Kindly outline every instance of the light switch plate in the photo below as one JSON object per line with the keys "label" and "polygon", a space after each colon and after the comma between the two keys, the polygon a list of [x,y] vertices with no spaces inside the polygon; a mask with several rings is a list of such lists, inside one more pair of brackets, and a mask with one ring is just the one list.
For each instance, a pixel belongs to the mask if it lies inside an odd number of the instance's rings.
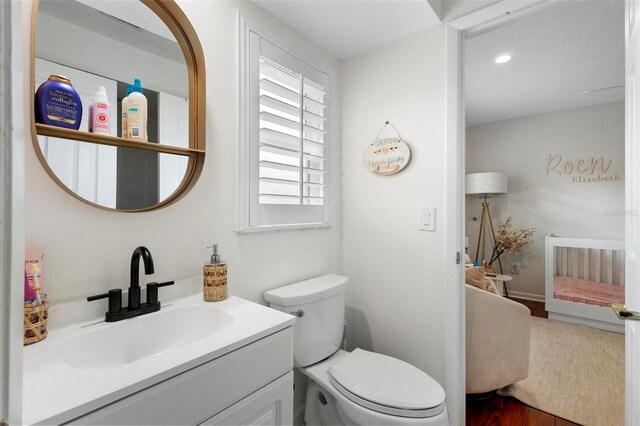
{"label": "light switch plate", "polygon": [[436,207],[428,207],[422,206],[419,210],[419,229],[422,231],[435,231],[436,213]]}

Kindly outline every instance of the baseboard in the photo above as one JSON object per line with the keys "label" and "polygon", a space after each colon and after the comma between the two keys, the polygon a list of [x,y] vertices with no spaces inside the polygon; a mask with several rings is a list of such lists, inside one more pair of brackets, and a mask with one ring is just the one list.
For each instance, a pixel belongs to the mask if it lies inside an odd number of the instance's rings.
{"label": "baseboard", "polygon": [[544,295],[540,295],[521,292],[509,290],[509,297],[512,297],[520,299],[530,300],[540,302],[545,302],[545,297]]}
{"label": "baseboard", "polygon": [[581,325],[606,331],[621,334],[625,334],[625,328],[624,324],[613,324],[608,322],[602,321],[586,318],[578,317],[559,313],[549,312],[547,317],[551,320],[561,321],[578,325]]}

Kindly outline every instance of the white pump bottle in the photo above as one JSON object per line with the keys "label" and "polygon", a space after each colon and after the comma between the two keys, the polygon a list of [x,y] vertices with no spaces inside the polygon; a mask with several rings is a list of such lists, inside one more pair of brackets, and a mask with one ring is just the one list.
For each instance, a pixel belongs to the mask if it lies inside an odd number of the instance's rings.
{"label": "white pump bottle", "polygon": [[111,107],[107,95],[106,90],[104,86],[99,86],[98,90],[93,96],[92,101],[89,107],[89,132],[110,135],[111,127]]}
{"label": "white pump bottle", "polygon": [[138,139],[148,141],[147,126],[147,119],[148,115],[147,108],[147,100],[143,93],[143,89],[139,79],[135,79],[134,84],[129,86],[130,94],[122,100],[123,122],[123,138]]}

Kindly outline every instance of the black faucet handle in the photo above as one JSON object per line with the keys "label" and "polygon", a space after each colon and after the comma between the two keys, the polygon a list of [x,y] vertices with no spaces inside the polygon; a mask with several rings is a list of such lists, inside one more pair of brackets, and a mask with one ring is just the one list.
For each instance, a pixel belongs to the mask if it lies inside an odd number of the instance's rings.
{"label": "black faucet handle", "polygon": [[150,305],[158,303],[158,283],[156,282],[152,282],[147,284],[146,289],[146,294],[147,304]]}
{"label": "black faucet handle", "polygon": [[89,302],[105,298],[109,297],[109,293],[105,293],[103,294],[95,295],[87,297],[87,301]]}
{"label": "black faucet handle", "polygon": [[121,311],[122,307],[122,289],[112,289],[105,293],[87,297],[87,301],[89,302],[105,298],[109,299],[108,309],[108,313],[117,313]]}
{"label": "black faucet handle", "polygon": [[169,281],[161,283],[154,282],[148,283],[146,288],[147,300],[147,304],[152,305],[158,303],[158,288],[168,286],[174,284],[174,281]]}

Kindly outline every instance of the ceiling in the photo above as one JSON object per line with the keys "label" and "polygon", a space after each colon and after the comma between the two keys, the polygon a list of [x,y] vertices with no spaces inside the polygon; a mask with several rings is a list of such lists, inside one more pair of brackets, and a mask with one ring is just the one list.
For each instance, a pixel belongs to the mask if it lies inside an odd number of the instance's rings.
{"label": "ceiling", "polygon": [[[172,33],[156,14],[140,3],[132,2],[115,2],[108,0],[67,0],[63,1],[42,1],[38,3],[38,15],[39,23],[49,15],[62,21],[52,20],[50,25],[56,27],[58,32],[64,32],[68,25],[75,25],[97,34],[116,40],[125,44],[157,55],[186,66],[184,55]],[[48,54],[38,51],[39,57],[54,60],[50,51]]]}
{"label": "ceiling", "polygon": [[[518,117],[609,102],[624,101],[624,87],[602,90],[582,95],[584,91],[624,85],[624,2],[619,0],[609,1],[572,1],[565,6],[538,14],[468,40],[465,44],[465,94],[467,126],[482,124]],[[506,53],[512,55],[512,60],[504,64],[494,64],[496,56]]]}
{"label": "ceiling", "polygon": [[[624,84],[624,2],[620,0],[600,0],[596,1],[567,1],[566,5],[542,12],[493,31],[469,39],[465,44],[465,97],[467,125],[475,125],[541,113],[624,100],[624,89],[620,87],[613,89],[597,90]],[[302,0],[294,1],[272,0],[252,0],[259,6],[286,23],[340,59],[345,59],[384,45],[439,23],[439,16],[446,21],[488,5],[497,0]],[[499,65],[493,62],[496,56],[506,53],[512,54],[512,61]]]}
{"label": "ceiling", "polygon": [[341,60],[384,45],[439,23],[439,17],[426,0],[305,0],[292,1],[271,0],[252,0],[259,6],[286,23]]}

